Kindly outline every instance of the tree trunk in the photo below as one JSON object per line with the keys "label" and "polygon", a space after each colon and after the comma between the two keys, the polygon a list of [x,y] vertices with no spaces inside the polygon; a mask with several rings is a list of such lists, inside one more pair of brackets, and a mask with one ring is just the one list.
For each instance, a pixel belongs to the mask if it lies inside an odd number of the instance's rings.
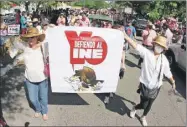
{"label": "tree trunk", "polygon": [[25,3],[25,9],[28,13],[29,9],[30,1],[26,2]]}

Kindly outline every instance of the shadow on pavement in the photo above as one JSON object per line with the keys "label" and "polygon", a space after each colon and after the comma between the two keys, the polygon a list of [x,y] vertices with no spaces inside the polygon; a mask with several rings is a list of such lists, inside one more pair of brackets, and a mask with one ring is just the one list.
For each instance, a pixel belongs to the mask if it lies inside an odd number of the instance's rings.
{"label": "shadow on pavement", "polygon": [[126,59],[125,62],[126,65],[130,67],[136,67],[140,69],[140,67],[136,64]]}
{"label": "shadow on pavement", "polygon": [[25,122],[24,127],[29,127],[30,123],[31,122]]}
{"label": "shadow on pavement", "polygon": [[51,105],[89,105],[88,103],[81,98],[78,94],[74,93],[52,93],[51,86],[49,82],[49,93],[48,91],[49,95],[49,100],[48,104]]}
{"label": "shadow on pavement", "polygon": [[137,59],[141,58],[139,57],[141,56],[134,53],[129,53]]}
{"label": "shadow on pavement", "polygon": [[180,69],[178,68],[174,69],[176,70],[172,70],[172,73],[174,77],[176,84],[176,89],[180,94],[182,97],[186,99],[186,73]]}
{"label": "shadow on pavement", "polygon": [[[176,69],[172,69],[172,73],[175,80],[177,93],[175,93],[176,96],[181,97],[185,99],[186,99],[186,73],[180,69],[178,68],[174,68]],[[164,78],[164,82],[171,82],[166,78]],[[168,91],[168,95],[171,95],[172,94],[171,91]],[[179,100],[178,98],[177,102],[181,102],[180,98]]]}
{"label": "shadow on pavement", "polygon": [[[18,92],[16,87],[21,84],[22,84],[24,79],[23,78],[24,67],[19,66],[12,70],[8,72],[5,76],[0,78],[0,92],[2,96],[2,107],[3,111],[8,113],[8,114],[12,113],[16,113],[17,112],[21,114],[24,108],[22,106],[21,100],[23,97],[24,96],[19,93],[21,92]],[[11,119],[16,119],[12,116],[7,116]]]}
{"label": "shadow on pavement", "polygon": [[5,66],[8,64],[13,62],[13,59],[9,56],[11,55],[5,54],[3,57],[1,54],[0,59],[0,64],[3,64]]}
{"label": "shadow on pavement", "polygon": [[[129,113],[130,111],[130,110],[123,101],[128,101],[126,102],[133,104],[131,105],[135,105],[135,103],[122,97],[115,94],[114,93],[114,97],[112,98],[110,98],[110,103],[106,105],[105,104],[106,109],[110,110],[110,111],[118,113],[120,115],[124,115]],[[105,97],[105,94],[94,94],[102,101],[103,101]]]}

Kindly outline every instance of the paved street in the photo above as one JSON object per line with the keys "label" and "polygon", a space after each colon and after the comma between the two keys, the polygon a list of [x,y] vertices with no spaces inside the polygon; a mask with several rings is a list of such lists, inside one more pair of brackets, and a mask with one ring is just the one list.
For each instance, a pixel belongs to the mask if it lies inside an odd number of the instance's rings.
{"label": "paved street", "polygon": [[[49,119],[46,123],[42,119],[42,117],[38,118],[33,118],[34,112],[29,106],[26,98],[24,89],[23,84],[24,74],[24,70],[22,66],[16,68],[10,72],[2,79],[2,83],[4,90],[3,97],[2,99],[4,115],[6,119],[10,126],[22,126],[26,125],[33,126],[85,126],[142,126],[138,119],[138,116],[141,116],[142,111],[140,111],[136,114],[138,115],[136,119],[129,118],[129,111],[135,103],[139,103],[139,96],[136,92],[139,82],[140,70],[137,66],[138,58],[135,51],[131,51],[127,58],[126,63],[127,70],[123,79],[119,81],[117,90],[116,95],[111,101],[109,105],[105,107],[103,100],[104,96],[100,94],[97,95],[93,94],[54,94],[49,91]],[[182,71],[178,71],[173,74],[176,80],[177,90],[179,94],[175,95],[168,92],[171,88],[170,84],[165,80],[163,86],[158,97],[153,105],[152,109],[148,115],[147,119],[148,125],[153,126],[185,126],[186,116],[186,89],[185,84],[186,86],[185,76],[184,78]]]}

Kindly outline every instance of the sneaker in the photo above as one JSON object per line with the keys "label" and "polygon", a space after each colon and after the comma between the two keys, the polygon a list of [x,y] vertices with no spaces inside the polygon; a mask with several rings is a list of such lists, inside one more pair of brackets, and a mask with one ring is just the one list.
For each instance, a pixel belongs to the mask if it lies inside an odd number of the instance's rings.
{"label": "sneaker", "polygon": [[130,113],[130,117],[133,118],[135,118],[136,112],[135,108],[134,106]]}
{"label": "sneaker", "polygon": [[140,119],[142,123],[143,126],[148,126],[145,116],[144,117],[140,117],[142,118]]}
{"label": "sneaker", "polygon": [[110,97],[113,98],[114,97],[113,93],[110,93]]}
{"label": "sneaker", "polygon": [[106,104],[110,103],[109,102],[109,97],[105,97],[104,102]]}

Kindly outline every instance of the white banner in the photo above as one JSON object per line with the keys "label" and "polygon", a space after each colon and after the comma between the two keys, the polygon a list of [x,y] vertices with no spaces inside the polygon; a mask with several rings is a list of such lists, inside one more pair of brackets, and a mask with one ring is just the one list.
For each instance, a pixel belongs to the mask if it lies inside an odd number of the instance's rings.
{"label": "white banner", "polygon": [[122,53],[124,38],[123,33],[120,31],[112,29],[108,29],[85,27],[65,27],[57,27],[48,29],[46,35],[49,46],[50,75],[51,79],[52,92],[69,93],[100,93],[115,92],[117,87],[119,75]]}
{"label": "white banner", "polygon": [[19,35],[20,33],[20,25],[14,24],[16,25],[8,25],[8,35]]}

